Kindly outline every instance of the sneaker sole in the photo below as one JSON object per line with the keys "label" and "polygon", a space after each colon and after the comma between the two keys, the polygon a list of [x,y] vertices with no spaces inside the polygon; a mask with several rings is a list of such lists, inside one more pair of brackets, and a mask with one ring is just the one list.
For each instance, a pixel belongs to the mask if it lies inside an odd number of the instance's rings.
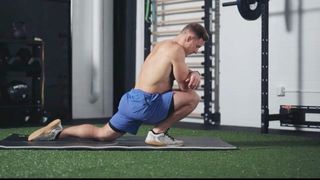
{"label": "sneaker sole", "polygon": [[61,122],[61,120],[59,119],[57,119],[51,122],[46,126],[33,132],[33,133],[29,135],[28,140],[29,141],[31,141],[37,138],[50,130],[51,130],[57,127]]}
{"label": "sneaker sole", "polygon": [[163,144],[156,141],[151,141],[149,142],[145,141],[145,143],[149,145],[162,147],[167,146],[174,147],[178,146],[182,146],[185,144]]}

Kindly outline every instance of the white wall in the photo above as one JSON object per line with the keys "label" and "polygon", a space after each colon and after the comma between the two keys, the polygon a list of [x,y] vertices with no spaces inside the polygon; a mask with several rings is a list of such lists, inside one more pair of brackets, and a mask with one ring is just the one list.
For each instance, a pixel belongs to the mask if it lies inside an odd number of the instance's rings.
{"label": "white wall", "polygon": [[[320,0],[301,0],[303,10],[301,23],[299,23],[299,16],[298,10],[299,0],[289,0],[292,4],[292,30],[287,32],[285,24],[285,18],[284,13],[285,5],[285,0],[270,0],[269,3],[270,16],[269,21],[269,106],[270,114],[274,114],[279,113],[279,106],[283,104],[299,105],[320,106],[320,77],[319,73],[320,65]],[[230,2],[228,1],[221,1],[220,12],[220,98],[221,125],[225,125],[255,127],[261,127],[261,22],[261,18],[254,21],[247,21],[242,18],[239,13],[236,6],[230,7],[221,7],[223,2]],[[289,129],[291,128],[280,127],[279,121],[270,122],[270,128],[277,128]],[[285,87],[285,96],[277,96],[277,90],[280,86]],[[320,116],[315,117],[318,119],[311,119],[320,121]],[[185,14],[183,18],[189,18]]]}

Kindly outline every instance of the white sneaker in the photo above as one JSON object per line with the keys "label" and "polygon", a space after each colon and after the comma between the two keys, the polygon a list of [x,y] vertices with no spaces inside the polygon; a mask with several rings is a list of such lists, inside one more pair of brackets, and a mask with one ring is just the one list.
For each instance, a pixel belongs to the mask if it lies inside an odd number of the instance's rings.
{"label": "white sneaker", "polygon": [[169,135],[168,134],[167,132],[158,134],[155,134],[150,130],[145,140],[145,143],[150,145],[157,146],[183,146],[184,141],[174,139],[174,138]]}
{"label": "white sneaker", "polygon": [[54,140],[58,134],[60,132],[64,129],[63,128],[61,124],[61,120],[59,119],[57,119],[51,122],[46,126],[42,128],[35,131],[29,135],[28,140],[29,141],[47,141]]}

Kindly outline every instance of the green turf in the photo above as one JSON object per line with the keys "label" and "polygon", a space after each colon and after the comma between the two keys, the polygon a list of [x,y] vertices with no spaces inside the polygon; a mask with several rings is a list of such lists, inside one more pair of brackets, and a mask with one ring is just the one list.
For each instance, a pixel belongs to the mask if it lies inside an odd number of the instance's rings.
{"label": "green turf", "polygon": [[[308,137],[270,134],[263,134],[252,132],[243,132],[216,130],[196,130],[173,128],[170,131],[173,136],[191,136],[218,137],[233,145],[238,146],[238,150],[189,151],[118,151],[62,150],[0,150],[0,178],[62,178],[64,177],[73,178],[164,178],[168,177],[175,178],[320,178],[320,139]],[[10,128],[8,129],[0,129],[0,138],[2,139],[12,133],[28,134],[37,128]],[[138,135],[143,135],[147,133],[149,126],[143,126],[139,131]]]}

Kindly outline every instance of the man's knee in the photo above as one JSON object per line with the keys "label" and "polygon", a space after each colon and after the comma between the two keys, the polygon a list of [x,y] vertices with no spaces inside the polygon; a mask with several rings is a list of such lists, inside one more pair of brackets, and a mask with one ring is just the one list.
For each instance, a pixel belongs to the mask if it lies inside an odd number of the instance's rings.
{"label": "man's knee", "polygon": [[123,134],[115,132],[111,129],[109,125],[105,125],[105,126],[100,128],[98,132],[96,132],[96,138],[100,141],[113,141],[120,137]]}
{"label": "man's knee", "polygon": [[194,107],[195,108],[199,103],[201,98],[200,97],[194,90],[191,90],[189,91],[190,95],[190,102],[189,100],[190,105]]}

